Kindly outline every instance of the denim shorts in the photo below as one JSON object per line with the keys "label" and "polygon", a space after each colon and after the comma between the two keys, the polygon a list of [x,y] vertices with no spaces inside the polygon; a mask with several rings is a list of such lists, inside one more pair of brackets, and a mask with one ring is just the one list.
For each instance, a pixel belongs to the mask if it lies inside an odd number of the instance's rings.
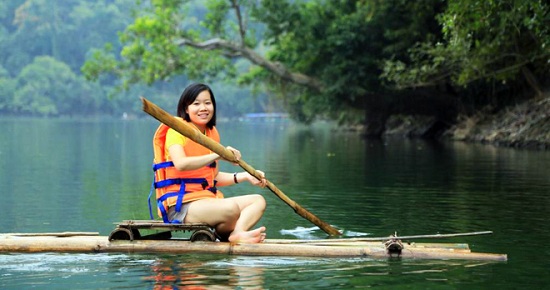
{"label": "denim shorts", "polygon": [[187,214],[190,203],[183,203],[181,207],[180,212],[176,212],[176,207],[171,205],[168,209],[168,213],[167,211],[169,221],[178,221],[184,224],[184,220]]}

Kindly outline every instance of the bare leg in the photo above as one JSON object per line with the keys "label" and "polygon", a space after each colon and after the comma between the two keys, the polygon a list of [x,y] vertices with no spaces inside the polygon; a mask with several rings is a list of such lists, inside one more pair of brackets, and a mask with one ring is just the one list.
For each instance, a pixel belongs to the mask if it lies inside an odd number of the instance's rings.
{"label": "bare leg", "polygon": [[239,197],[229,198],[235,200],[241,210],[239,219],[238,219],[234,229],[229,236],[228,240],[232,243],[257,243],[265,241],[265,226],[254,230],[248,230],[251,228],[260,220],[266,207],[265,199],[261,195],[253,194],[255,195],[237,196]]}
{"label": "bare leg", "polygon": [[228,240],[233,243],[255,243],[262,242],[265,238],[265,227],[261,227],[255,230],[249,231],[260,219],[266,207],[265,199],[260,195],[254,194],[223,199],[205,199],[196,201],[191,203],[186,217],[184,222],[191,223],[204,222],[214,227],[219,234],[223,236],[229,236]]}

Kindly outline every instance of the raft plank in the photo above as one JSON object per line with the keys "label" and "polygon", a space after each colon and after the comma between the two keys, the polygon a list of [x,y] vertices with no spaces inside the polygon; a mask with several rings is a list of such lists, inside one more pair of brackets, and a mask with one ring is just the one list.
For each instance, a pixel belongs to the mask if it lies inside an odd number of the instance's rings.
{"label": "raft plank", "polygon": [[[153,240],[115,241],[109,242],[107,236],[69,236],[65,237],[51,236],[31,236],[1,235],[0,240],[0,252],[12,253],[17,252],[23,253],[48,252],[60,252],[73,253],[77,252],[90,253],[161,253],[174,254],[201,253],[256,256],[285,256],[308,257],[362,257],[379,259],[391,257],[382,244],[375,246],[337,246],[298,244],[277,244],[268,242],[259,244],[233,244],[222,242],[192,242],[181,240]],[[450,259],[473,260],[507,261],[507,254],[477,253],[454,249],[413,247],[406,244],[399,258],[409,259]]]}
{"label": "raft plank", "polygon": [[208,228],[212,228],[208,224],[202,223],[197,223],[175,224],[165,223],[159,220],[125,220],[119,223],[114,223],[119,227],[129,228],[144,229],[154,229],[177,230],[194,230]]}
{"label": "raft plank", "polygon": [[60,237],[81,236],[99,236],[99,232],[52,232],[50,233],[1,233],[0,236],[8,235],[9,236],[31,236],[29,237],[36,236],[49,236]]}

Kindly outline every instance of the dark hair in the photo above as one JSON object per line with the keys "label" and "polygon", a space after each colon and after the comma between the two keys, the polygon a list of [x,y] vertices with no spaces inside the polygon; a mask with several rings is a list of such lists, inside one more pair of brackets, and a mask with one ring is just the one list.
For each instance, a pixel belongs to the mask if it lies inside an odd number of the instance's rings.
{"label": "dark hair", "polygon": [[214,109],[213,115],[211,120],[207,123],[207,127],[211,129],[216,125],[216,103],[214,95],[210,87],[204,84],[198,83],[194,83],[185,88],[180,98],[177,108],[177,115],[182,118],[189,122],[191,121],[189,116],[186,112],[187,107],[194,102],[199,94],[204,91],[208,91],[210,93],[211,99]]}

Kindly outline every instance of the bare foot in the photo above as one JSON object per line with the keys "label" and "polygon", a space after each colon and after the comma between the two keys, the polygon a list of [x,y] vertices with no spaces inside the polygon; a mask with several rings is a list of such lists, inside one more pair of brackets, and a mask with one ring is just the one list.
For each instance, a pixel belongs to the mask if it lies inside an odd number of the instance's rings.
{"label": "bare foot", "polygon": [[241,243],[260,243],[264,242],[266,236],[265,232],[266,228],[262,226],[262,227],[259,228],[254,230],[248,231],[239,232],[237,233],[233,232],[229,237],[229,242],[234,244]]}

